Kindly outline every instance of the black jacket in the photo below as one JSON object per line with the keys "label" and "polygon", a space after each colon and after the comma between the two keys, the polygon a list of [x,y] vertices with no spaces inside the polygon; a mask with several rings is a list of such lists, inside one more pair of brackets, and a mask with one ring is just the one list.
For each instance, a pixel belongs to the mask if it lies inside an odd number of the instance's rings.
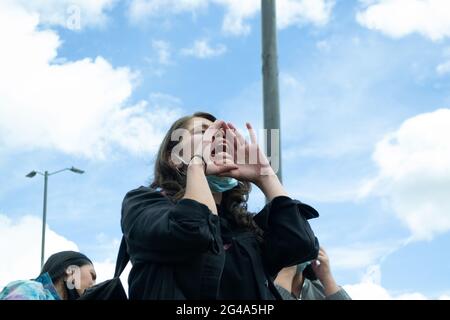
{"label": "black jacket", "polygon": [[213,215],[208,207],[194,200],[184,199],[174,203],[158,191],[145,187],[141,187],[127,193],[123,202],[121,223],[133,267],[129,276],[129,299],[280,299],[280,295],[274,286],[272,280],[282,268],[293,265],[316,258],[319,250],[318,241],[306,220],[318,216],[318,212],[309,206],[285,196],[277,197],[269,203],[254,217],[255,221],[264,232],[264,241],[259,244],[254,233],[237,227],[229,213],[219,206],[219,215]]}

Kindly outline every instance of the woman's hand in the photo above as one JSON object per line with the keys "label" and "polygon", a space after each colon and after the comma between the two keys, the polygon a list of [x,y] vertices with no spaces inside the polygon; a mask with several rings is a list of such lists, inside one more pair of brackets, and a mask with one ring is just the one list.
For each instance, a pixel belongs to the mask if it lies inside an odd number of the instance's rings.
{"label": "woman's hand", "polygon": [[234,163],[236,164],[237,168],[222,174],[221,175],[235,178],[239,180],[252,182],[258,185],[260,181],[266,177],[275,175],[266,156],[257,143],[257,140],[255,132],[250,123],[245,123],[250,136],[250,142],[248,142],[236,128],[231,123],[227,123],[230,130],[226,131],[227,146],[232,149],[227,152],[232,155]]}
{"label": "woman's hand", "polygon": [[328,255],[322,247],[320,247],[319,252],[317,259],[313,261],[312,266],[312,268],[317,278],[322,281],[328,279],[332,277]]}
{"label": "woman's hand", "polygon": [[218,144],[222,141],[223,133],[224,132],[229,129],[225,122],[220,120],[217,120],[204,131],[200,128],[194,128],[193,133],[187,132],[184,133],[180,148],[174,149],[173,152],[176,153],[182,150],[182,156],[177,156],[175,157],[187,165],[203,165],[205,174],[208,175],[218,175],[237,168],[231,155],[226,150],[220,151],[218,148]]}
{"label": "woman's hand", "polygon": [[329,259],[328,255],[321,246],[319,252],[317,259],[313,261],[311,265],[314,272],[316,276],[320,281],[324,287],[325,293],[327,297],[339,291],[340,289],[336,283],[333,276],[332,276]]}

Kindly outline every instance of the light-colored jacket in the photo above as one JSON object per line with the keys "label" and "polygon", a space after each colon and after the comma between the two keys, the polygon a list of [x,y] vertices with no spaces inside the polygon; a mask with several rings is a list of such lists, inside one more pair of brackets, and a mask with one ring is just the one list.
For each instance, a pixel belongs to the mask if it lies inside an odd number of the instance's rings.
{"label": "light-colored jacket", "polygon": [[62,300],[58,294],[48,273],[44,273],[37,278],[33,280],[20,280],[9,283],[0,293],[0,300]]}
{"label": "light-colored jacket", "polygon": [[[303,285],[301,292],[300,299],[298,300],[352,300],[345,290],[341,287],[339,291],[329,296],[325,296],[325,291],[323,286],[319,280],[312,281],[308,279],[305,279]],[[296,300],[296,298],[287,290],[280,286],[276,285],[276,287],[280,293],[280,294],[284,300]]]}

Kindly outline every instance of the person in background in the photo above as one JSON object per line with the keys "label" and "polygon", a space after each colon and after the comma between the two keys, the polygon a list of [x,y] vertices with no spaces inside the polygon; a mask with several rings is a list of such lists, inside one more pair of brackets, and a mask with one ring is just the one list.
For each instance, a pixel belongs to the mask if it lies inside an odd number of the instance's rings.
{"label": "person in background", "polygon": [[95,284],[96,274],[94,267],[90,259],[81,253],[72,251],[61,251],[50,256],[44,265],[40,274],[36,279],[28,280],[20,280],[12,282],[5,287],[0,293],[0,300],[74,300],[79,298],[84,292],[88,288]]}
{"label": "person in background", "polygon": [[284,300],[351,300],[351,298],[343,288],[338,286],[331,272],[329,258],[324,249],[321,246],[317,259],[310,262],[306,262],[292,267],[284,268],[278,275],[275,281],[275,285],[279,291]]}

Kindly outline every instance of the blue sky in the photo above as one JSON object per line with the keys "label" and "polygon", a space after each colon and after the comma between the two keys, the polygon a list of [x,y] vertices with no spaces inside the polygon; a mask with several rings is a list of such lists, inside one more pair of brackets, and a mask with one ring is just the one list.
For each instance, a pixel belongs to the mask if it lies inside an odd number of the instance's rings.
{"label": "blue sky", "polygon": [[[121,202],[126,192],[151,181],[153,157],[165,131],[177,117],[199,110],[208,111],[241,127],[248,120],[261,129],[262,118],[260,18],[259,1],[207,0],[157,1],[153,0],[41,1],[4,0],[0,6],[0,37],[5,42],[0,57],[0,185],[0,218],[2,265],[0,272],[0,285],[19,277],[33,277],[38,266],[43,189],[43,177],[24,178],[30,170],[55,171],[72,165],[87,171],[82,175],[65,172],[49,177],[47,253],[69,248],[78,249],[97,261],[99,278],[108,279],[121,235],[119,222]],[[278,0],[278,32],[284,184],[291,195],[316,207],[322,216],[311,223],[323,246],[328,250],[336,279],[356,298],[448,298],[450,294],[450,258],[445,249],[450,245],[450,202],[447,195],[450,188],[450,149],[447,138],[450,133],[450,22],[450,4],[440,0],[382,1]],[[250,208],[255,211],[262,207],[264,198],[256,189],[250,198]]]}

